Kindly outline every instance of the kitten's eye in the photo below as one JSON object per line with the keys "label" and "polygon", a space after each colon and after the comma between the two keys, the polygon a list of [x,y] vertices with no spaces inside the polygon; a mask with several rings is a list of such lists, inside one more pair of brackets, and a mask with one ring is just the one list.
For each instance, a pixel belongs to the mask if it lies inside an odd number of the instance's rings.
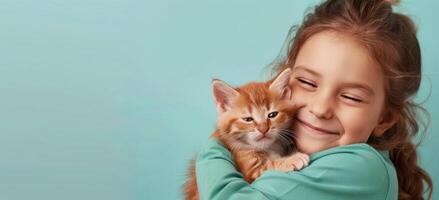
{"label": "kitten's eye", "polygon": [[253,118],[251,117],[245,117],[241,119],[245,120],[243,121],[249,122],[253,121]]}
{"label": "kitten's eye", "polygon": [[268,118],[273,118],[277,116],[278,112],[276,111],[274,112],[272,112],[268,114]]}

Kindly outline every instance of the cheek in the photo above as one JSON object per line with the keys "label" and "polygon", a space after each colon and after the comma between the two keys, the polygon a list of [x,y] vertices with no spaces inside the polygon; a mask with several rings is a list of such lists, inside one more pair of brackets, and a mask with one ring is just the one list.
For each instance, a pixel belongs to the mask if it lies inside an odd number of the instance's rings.
{"label": "cheek", "polygon": [[342,136],[346,143],[366,142],[369,137],[371,134],[376,124],[375,124],[373,119],[371,117],[371,113],[365,112],[356,112],[351,110],[350,112],[343,113],[339,113],[339,119],[344,129],[344,135]]}
{"label": "cheek", "polygon": [[292,86],[292,95],[291,100],[296,103],[301,104],[306,104],[308,100],[312,98],[312,93],[299,86]]}

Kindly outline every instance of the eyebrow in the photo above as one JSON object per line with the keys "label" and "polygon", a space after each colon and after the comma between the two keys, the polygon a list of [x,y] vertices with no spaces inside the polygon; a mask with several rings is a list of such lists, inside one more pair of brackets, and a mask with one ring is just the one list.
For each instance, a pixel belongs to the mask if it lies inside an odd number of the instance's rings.
{"label": "eyebrow", "polygon": [[[367,92],[371,95],[375,95],[374,90],[369,86],[364,84],[356,83],[342,83],[343,87],[354,88],[361,89]],[[319,77],[323,76],[321,74],[315,71],[305,67],[302,65],[298,65],[293,68],[293,72],[297,71],[298,70],[302,70],[311,74],[315,76]]]}
{"label": "eyebrow", "polygon": [[317,72],[313,70],[307,68],[301,65],[297,66],[296,65],[293,69],[293,73],[294,72],[298,70],[302,70],[307,72],[315,76],[320,77],[322,76]]}

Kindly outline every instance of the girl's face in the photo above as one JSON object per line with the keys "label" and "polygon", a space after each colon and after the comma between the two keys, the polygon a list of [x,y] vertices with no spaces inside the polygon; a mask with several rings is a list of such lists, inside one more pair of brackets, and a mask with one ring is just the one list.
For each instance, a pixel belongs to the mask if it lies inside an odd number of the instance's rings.
{"label": "girl's face", "polygon": [[308,39],[301,48],[295,62],[291,79],[293,93],[292,100],[298,104],[303,105],[297,112],[296,121],[293,127],[297,136],[299,150],[309,154],[337,146],[366,142],[374,130],[382,121],[381,115],[384,107],[384,90],[383,75],[379,67],[369,55],[366,49],[347,36],[333,32],[326,31],[316,34]]}

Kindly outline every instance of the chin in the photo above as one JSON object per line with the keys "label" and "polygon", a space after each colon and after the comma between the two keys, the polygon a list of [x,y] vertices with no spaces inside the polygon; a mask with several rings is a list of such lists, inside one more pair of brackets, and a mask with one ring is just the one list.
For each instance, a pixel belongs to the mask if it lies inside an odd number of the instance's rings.
{"label": "chin", "polygon": [[260,150],[266,150],[270,148],[274,141],[274,139],[270,139],[272,138],[268,139],[265,139],[258,141],[253,140],[249,142],[253,148]]}

